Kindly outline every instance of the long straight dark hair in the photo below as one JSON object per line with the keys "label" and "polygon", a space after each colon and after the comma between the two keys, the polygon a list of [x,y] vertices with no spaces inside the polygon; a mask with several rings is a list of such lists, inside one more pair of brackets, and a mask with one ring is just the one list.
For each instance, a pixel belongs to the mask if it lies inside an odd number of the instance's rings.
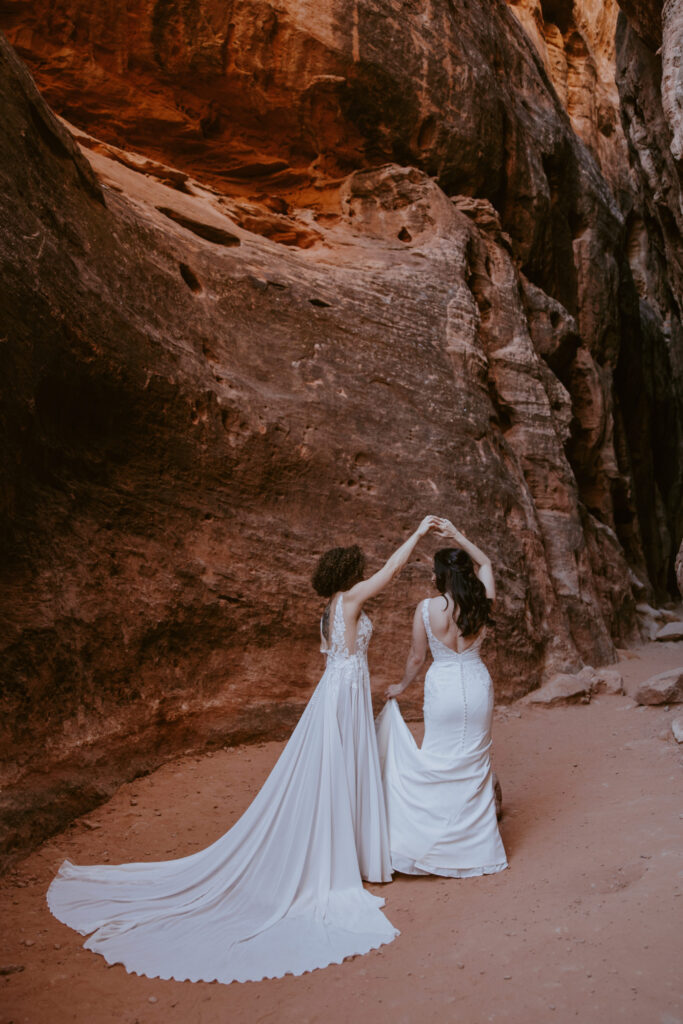
{"label": "long straight dark hair", "polygon": [[483,626],[494,624],[490,614],[492,602],[486,595],[485,587],[476,575],[473,560],[467,552],[459,548],[445,548],[437,551],[434,556],[434,570],[437,588],[442,595],[450,594],[454,602],[453,618],[463,637],[467,637],[477,634]]}

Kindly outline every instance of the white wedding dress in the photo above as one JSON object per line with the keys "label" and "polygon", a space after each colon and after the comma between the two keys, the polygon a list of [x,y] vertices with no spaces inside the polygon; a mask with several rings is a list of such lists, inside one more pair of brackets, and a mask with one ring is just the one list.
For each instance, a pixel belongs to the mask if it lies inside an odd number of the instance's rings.
{"label": "white wedding dress", "polygon": [[380,910],[385,901],[364,890],[361,877],[378,882],[391,880],[388,836],[371,705],[367,653],[372,628],[368,617],[361,614],[355,654],[346,650],[341,594],[332,614],[331,642],[321,648],[328,657],[325,672],[282,754],[253,803],[231,829],[207,849],[176,860],[108,866],[76,866],[65,860],[48,891],[49,910],[61,921],[89,937],[84,945],[112,963],[121,963],[128,971],[165,979],[230,982],[296,975],[340,961],[392,941],[398,933]]}
{"label": "white wedding dress", "polygon": [[377,720],[377,733],[389,827],[392,867],[398,872],[463,877],[499,872],[508,866],[497,823],[490,756],[493,697],[492,681],[480,655],[482,635],[460,654],[434,637],[429,616],[429,600],[422,602],[422,613],[433,661],[425,677],[424,702],[425,733],[422,748],[418,747],[402,717],[396,700],[388,701]]}

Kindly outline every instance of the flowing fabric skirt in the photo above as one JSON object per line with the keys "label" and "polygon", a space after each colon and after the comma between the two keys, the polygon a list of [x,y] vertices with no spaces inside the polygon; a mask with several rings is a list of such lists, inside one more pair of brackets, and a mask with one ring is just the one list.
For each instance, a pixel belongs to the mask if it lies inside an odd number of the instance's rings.
{"label": "flowing fabric skirt", "polygon": [[232,982],[300,974],[366,952],[392,940],[398,933],[380,910],[385,901],[363,890],[359,861],[368,878],[381,881],[391,879],[384,805],[373,725],[366,661],[356,656],[331,662],[272,772],[249,808],[231,829],[207,849],[177,860],[109,866],[76,866],[65,860],[47,895],[50,910],[60,920],[88,937],[85,947],[101,954],[110,963],[122,963],[128,971],[166,979]]}
{"label": "flowing fabric skirt", "polygon": [[493,697],[490,675],[477,653],[434,662],[425,678],[425,734],[422,748],[418,747],[394,700],[388,701],[377,720],[377,735],[389,827],[392,869],[409,874],[431,874],[462,877],[498,872],[508,866],[497,823],[490,756]]}

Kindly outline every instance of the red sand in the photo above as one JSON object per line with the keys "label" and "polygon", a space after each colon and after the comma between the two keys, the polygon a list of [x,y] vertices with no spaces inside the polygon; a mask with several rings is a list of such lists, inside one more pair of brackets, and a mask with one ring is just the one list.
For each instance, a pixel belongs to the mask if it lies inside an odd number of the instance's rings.
{"label": "red sand", "polygon": [[[530,1024],[579,1020],[593,1024],[683,1024],[683,749],[671,738],[670,719],[679,708],[637,708],[628,696],[598,696],[590,704],[553,709],[508,707],[497,710],[494,738],[496,768],[502,782],[505,812],[501,828],[511,869],[493,877],[458,880],[398,877],[391,885],[369,887],[387,898],[387,916],[402,930],[398,940],[376,952],[297,978],[229,985],[164,982],[131,975],[81,948],[81,938],[51,917],[43,897],[50,880],[64,856],[76,862],[113,862],[182,856],[206,845],[227,829],[253,798],[283,746],[272,742],[173,761],[150,776],[123,787],[112,800],[36,850],[0,883],[2,923],[0,966],[17,965],[25,969],[0,977],[0,1024],[229,1024],[275,1024],[346,1021],[403,1024],[506,1022]],[[683,663],[683,643],[646,646],[621,661],[627,689],[652,674]]]}

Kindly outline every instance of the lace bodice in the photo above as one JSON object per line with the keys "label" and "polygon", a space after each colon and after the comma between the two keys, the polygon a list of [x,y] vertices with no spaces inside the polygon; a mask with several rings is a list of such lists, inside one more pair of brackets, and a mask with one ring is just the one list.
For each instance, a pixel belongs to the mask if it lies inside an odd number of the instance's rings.
{"label": "lace bodice", "polygon": [[355,652],[349,652],[346,647],[345,628],[343,613],[343,594],[340,594],[335,607],[331,625],[329,644],[325,636],[322,618],[320,627],[321,631],[321,652],[325,654],[330,658],[348,658],[358,655],[366,656],[372,633],[372,624],[369,617],[362,611],[357,624],[356,647]]}
{"label": "lace bodice", "polygon": [[466,660],[470,658],[478,658],[485,630],[483,628],[476,639],[465,650],[458,652],[447,646],[435,636],[432,630],[429,615],[429,599],[425,599],[422,603],[422,614],[432,656],[435,662],[455,659],[460,660]]}

